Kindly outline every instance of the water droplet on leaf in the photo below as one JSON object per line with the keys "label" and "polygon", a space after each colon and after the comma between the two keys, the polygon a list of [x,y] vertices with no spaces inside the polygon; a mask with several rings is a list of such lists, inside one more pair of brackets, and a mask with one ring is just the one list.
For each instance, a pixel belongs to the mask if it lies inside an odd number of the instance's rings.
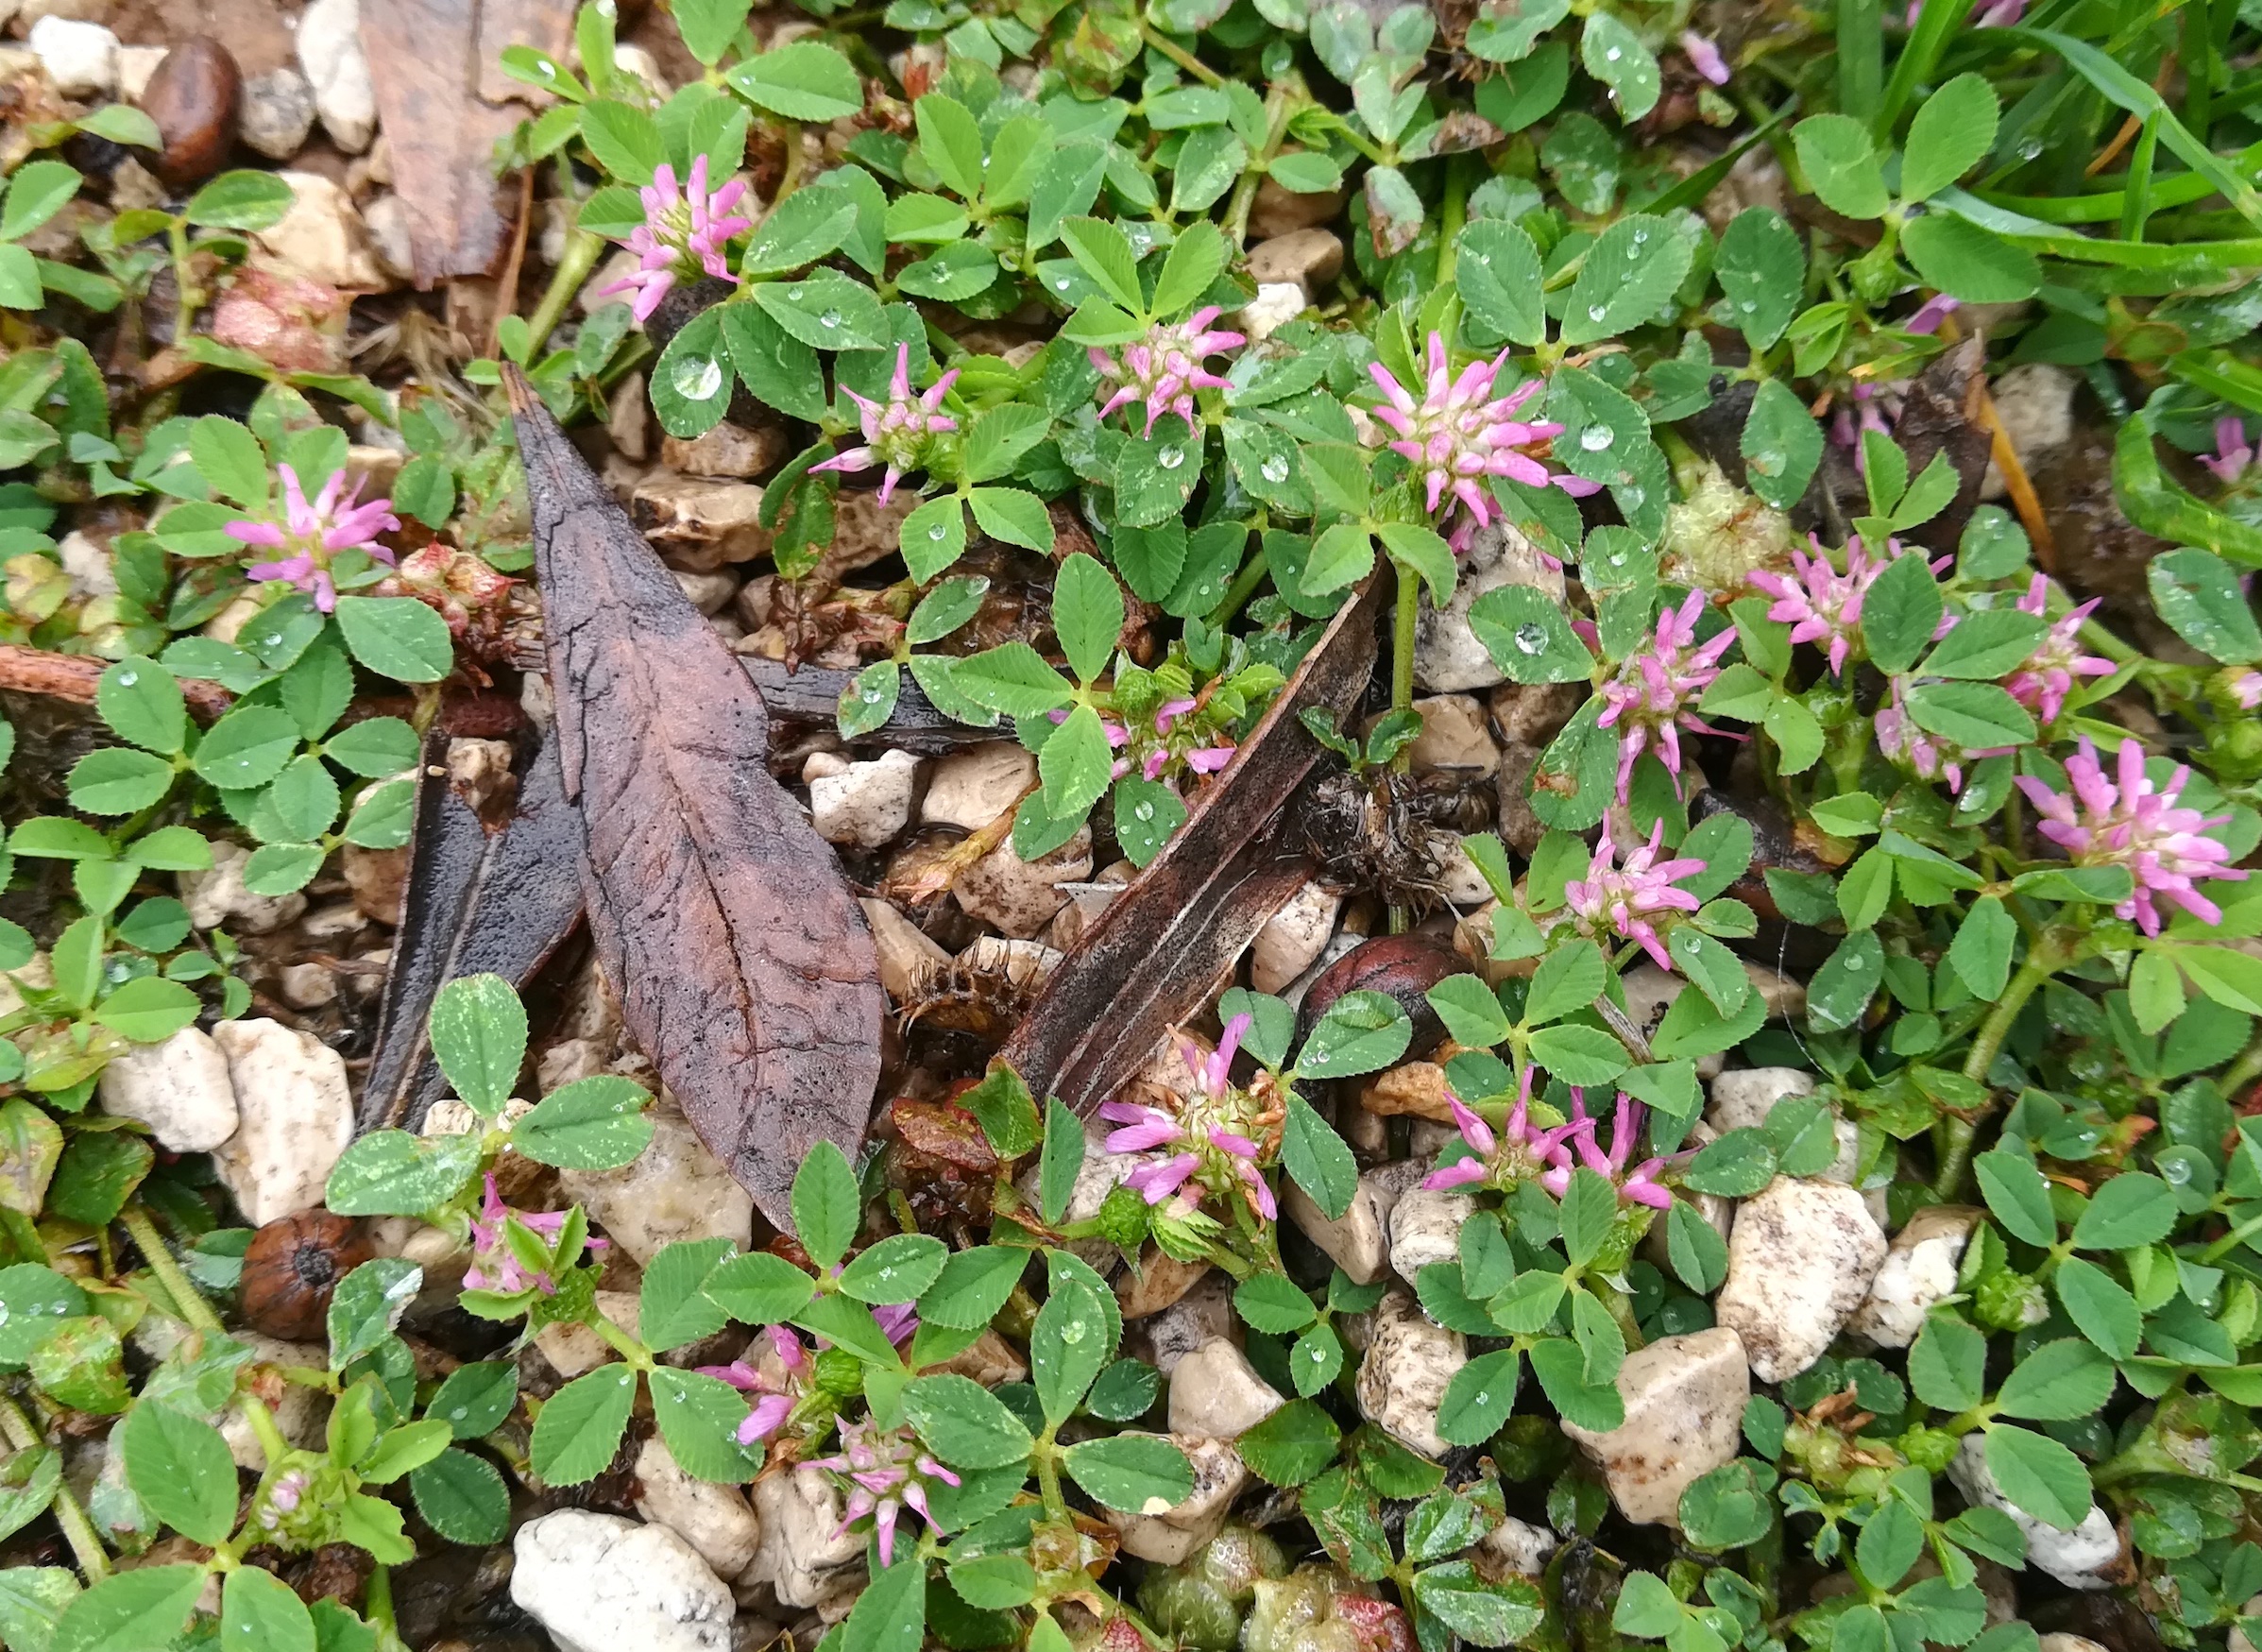
{"label": "water droplet on leaf", "polygon": [[710,358],[688,357],[674,366],[672,376],[672,384],[677,393],[691,400],[704,400],[715,395],[722,385],[723,374],[720,364]]}

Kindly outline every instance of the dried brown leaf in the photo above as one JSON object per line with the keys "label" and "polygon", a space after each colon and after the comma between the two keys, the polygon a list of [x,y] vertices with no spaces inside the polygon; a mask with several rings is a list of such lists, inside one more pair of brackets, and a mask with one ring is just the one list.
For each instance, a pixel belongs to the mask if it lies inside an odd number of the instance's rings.
{"label": "dried brown leaf", "polygon": [[689,600],[516,370],[504,369],[526,469],[565,792],[579,808],[587,833],[583,882],[593,941],[606,976],[622,993],[625,1023],[699,1133],[774,1224],[791,1230],[789,1190],[799,1163],[821,1138],[855,1152],[870,1119],[886,1005],[872,936],[832,853],[767,769],[767,711],[738,659]]}
{"label": "dried brown leaf", "polygon": [[1304,708],[1326,708],[1342,717],[1356,703],[1374,671],[1382,582],[1372,578],[1338,614],[1229,765],[1161,853],[1083,933],[1002,1053],[1036,1096],[1055,1096],[1080,1114],[1088,1114],[1127,1080],[1165,1036],[1198,1009],[1223,971],[1313,872],[1310,860],[1283,847],[1272,828],[1278,813],[1324,753],[1299,720]]}

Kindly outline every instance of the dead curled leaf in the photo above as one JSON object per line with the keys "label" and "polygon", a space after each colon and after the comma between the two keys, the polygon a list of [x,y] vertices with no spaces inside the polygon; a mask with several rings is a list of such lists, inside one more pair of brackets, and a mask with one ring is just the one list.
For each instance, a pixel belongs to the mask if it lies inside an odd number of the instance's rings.
{"label": "dead curled leaf", "polygon": [[515,809],[500,826],[486,823],[446,775],[449,735],[437,729],[428,736],[419,766],[408,878],[403,894],[401,923],[388,965],[374,1051],[360,1107],[360,1129],[419,1128],[430,1106],[447,1092],[446,1081],[429,1051],[428,1018],[439,988],[451,979],[491,972],[522,988],[570,933],[582,911],[580,820],[565,798],[554,741],[545,741],[525,767]]}
{"label": "dead curled leaf", "polygon": [[1169,1031],[1198,1010],[1221,974],[1313,872],[1311,861],[1282,847],[1271,828],[1282,808],[1324,755],[1299,719],[1302,709],[1324,707],[1341,718],[1357,703],[1375,668],[1382,581],[1372,578],[1338,614],[1230,763],[1160,854],[1083,933],[1001,1054],[1037,1097],[1053,1096],[1086,1116],[1124,1082]]}
{"label": "dead curled leaf", "polygon": [[565,795],[578,805],[587,834],[582,882],[598,960],[622,996],[625,1024],[705,1142],[776,1226],[791,1232],[790,1187],[801,1161],[821,1138],[855,1153],[870,1120],[886,1005],[872,935],[832,853],[767,769],[767,711],[739,659],[688,599],[519,375],[504,368],[527,476]]}

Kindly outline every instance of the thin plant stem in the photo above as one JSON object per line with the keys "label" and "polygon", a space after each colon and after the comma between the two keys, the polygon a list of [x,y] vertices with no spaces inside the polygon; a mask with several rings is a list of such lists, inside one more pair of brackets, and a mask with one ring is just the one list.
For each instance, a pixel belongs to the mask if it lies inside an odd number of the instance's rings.
{"label": "thin plant stem", "polygon": [[536,356],[594,268],[605,242],[593,233],[576,229],[569,238],[567,248],[529,322],[529,362]]}
{"label": "thin plant stem", "polygon": [[144,1206],[132,1203],[122,1212],[119,1219],[143,1253],[151,1271],[174,1301],[179,1318],[196,1330],[214,1335],[224,1334],[224,1328],[217,1315],[179,1264]]}
{"label": "thin plant stem", "polygon": [[[1983,1084],[2005,1038],[2034,992],[2053,974],[2070,961],[2045,942],[2035,946],[1979,1030],[1964,1064],[1964,1076]],[[1961,1185],[1981,1122],[1992,1108],[1991,1101],[1974,1117],[1950,1116],[1947,1121],[1947,1138],[1931,1191],[1939,1198],[1951,1199]]]}
{"label": "thin plant stem", "polygon": [[[68,1484],[60,1484],[51,1507],[81,1569],[91,1582],[97,1582],[111,1575],[111,1565],[100,1537]],[[13,1449],[21,1451],[45,1442],[13,1398],[0,1398],[0,1431]]]}
{"label": "thin plant stem", "polygon": [[1184,70],[1212,87],[1221,87],[1225,82],[1222,76],[1148,24],[1142,21],[1141,29],[1145,43]]}

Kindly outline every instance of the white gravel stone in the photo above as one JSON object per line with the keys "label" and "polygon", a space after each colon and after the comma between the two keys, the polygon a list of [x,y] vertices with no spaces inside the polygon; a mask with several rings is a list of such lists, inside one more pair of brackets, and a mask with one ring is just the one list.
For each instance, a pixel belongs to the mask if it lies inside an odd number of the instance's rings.
{"label": "white gravel stone", "polygon": [[238,115],[238,135],[248,147],[272,160],[288,161],[299,152],[310,135],[316,112],[313,88],[297,69],[285,66],[245,78]]}
{"label": "white gravel stone", "polygon": [[2002,1491],[1984,1461],[1984,1433],[1974,1432],[1964,1439],[1947,1473],[1968,1502],[1999,1509],[2015,1521],[2027,1538],[2028,1567],[2042,1571],[2068,1588],[2095,1592],[2111,1586],[2101,1573],[2119,1559],[2120,1539],[2112,1519],[2094,1503],[2078,1527],[2069,1530],[2046,1524],[2015,1506]]}
{"label": "white gravel stone", "polygon": [[1170,1433],[1231,1441],[1284,1405],[1285,1399],[1258,1375],[1239,1348],[1230,1340],[1219,1337],[1181,1358],[1170,1379],[1167,1413]]}
{"label": "white gravel stone", "polygon": [[344,189],[321,173],[287,169],[273,175],[292,187],[294,205],[278,223],[253,235],[259,246],[310,281],[339,289],[380,290],[389,285],[370,244],[367,228],[353,201]]}
{"label": "white gravel stone", "polygon": [[541,1622],[563,1652],[605,1652],[633,1645],[642,1652],[726,1652],[737,1609],[732,1593],[689,1543],[669,1527],[568,1507],[536,1517],[516,1534],[510,1589],[513,1603]]}
{"label": "white gravel stone", "polygon": [[1552,1530],[1508,1515],[1475,1546],[1516,1574],[1536,1578],[1541,1575],[1550,1558],[1560,1545],[1560,1541]]}
{"label": "white gravel stone", "polygon": [[1012,741],[994,741],[944,757],[938,761],[919,811],[922,824],[954,826],[972,832],[986,826],[1012,806],[1036,779],[1036,758],[1030,752]]}
{"label": "white gravel stone", "polygon": [[329,135],[342,151],[356,155],[367,149],[376,132],[377,113],[373,84],[360,37],[360,0],[313,0],[299,21],[297,37],[299,63],[312,89],[316,110]]}
{"label": "white gravel stone", "polygon": [[1085,880],[1092,871],[1092,833],[1087,824],[1064,843],[1033,861],[1023,861],[1009,838],[959,876],[953,889],[954,897],[967,914],[1015,939],[1035,939],[1070,898],[1062,885]]}
{"label": "white gravel stone", "polygon": [[734,1577],[751,1564],[759,1544],[760,1524],[740,1489],[697,1479],[679,1467],[661,1438],[655,1434],[642,1444],[634,1468],[638,1489],[634,1505],[646,1522],[668,1528],[683,1539],[719,1577]]}
{"label": "white gravel stone", "polygon": [[252,852],[238,844],[216,841],[212,843],[213,868],[208,872],[186,872],[177,875],[180,896],[195,928],[209,930],[225,927],[236,934],[267,934],[296,920],[306,910],[306,896],[296,893],[276,897],[254,894],[245,887],[244,871]]}
{"label": "white gravel stone", "polygon": [[606,1171],[560,1171],[560,1186],[567,1198],[584,1204],[592,1219],[640,1266],[646,1266],[662,1247],[679,1240],[723,1236],[742,1250],[752,1242],[753,1201],[700,1140],[681,1113],[664,1103],[651,1111],[655,1135],[638,1159],[622,1168]]}
{"label": "white gravel stone", "polygon": [[250,1225],[256,1227],[321,1203],[326,1178],[353,1137],[353,1112],[344,1057],[316,1039],[266,1018],[220,1022],[212,1037],[225,1056],[239,1116],[238,1131],[214,1151],[214,1167]]}
{"label": "white gravel stone", "polygon": [[76,98],[106,96],[116,91],[119,74],[119,42],[112,30],[100,24],[49,15],[40,18],[29,30],[28,44],[59,92]]}
{"label": "white gravel stone", "polygon": [[1367,1285],[1383,1278],[1389,1256],[1389,1220],[1400,1197],[1426,1173],[1426,1167],[1409,1160],[1367,1170],[1360,1175],[1351,1205],[1340,1218],[1331,1218],[1291,1180],[1285,1187],[1285,1215],[1356,1284]]}
{"label": "white gravel stone", "polygon": [[1342,896],[1315,880],[1304,884],[1260,929],[1250,948],[1250,982],[1257,993],[1280,994],[1318,957],[1330,939],[1342,904]]}
{"label": "white gravel stone", "polygon": [[73,531],[57,545],[57,554],[70,580],[73,596],[94,598],[117,595],[119,590],[111,551],[80,532]]}
{"label": "white gravel stone", "polygon": [[1777,1176],[1762,1192],[1740,1205],[1729,1242],[1728,1274],[1713,1303],[1717,1321],[1742,1335],[1753,1373],[1765,1382],[1778,1383],[1812,1366],[1864,1299],[1887,1252],[1886,1238],[1856,1190],[1839,1184]]}
{"label": "white gravel stone", "polygon": [[1814,1075],[1790,1067],[1763,1067],[1724,1071],[1711,1081],[1706,1121],[1719,1132],[1763,1125],[1777,1104],[1783,1099],[1812,1096],[1819,1086]]}
{"label": "white gravel stone", "polygon": [[1936,1206],[1918,1211],[1894,1238],[1864,1302],[1848,1321],[1846,1329],[1883,1348],[1906,1348],[1913,1341],[1930,1309],[1955,1293],[1961,1259],[1983,1212],[1969,1206]]}
{"label": "white gravel stone", "polygon": [[1375,1309],[1354,1388],[1361,1413],[1408,1448],[1435,1460],[1453,1448],[1437,1432],[1438,1414],[1448,1385],[1468,1360],[1464,1336],[1431,1322],[1409,1291],[1393,1287]]}
{"label": "white gravel stone", "polygon": [[1522,534],[1502,520],[1477,532],[1467,553],[1461,557],[1455,592],[1443,611],[1435,609],[1425,594],[1419,608],[1415,673],[1418,685],[1434,693],[1488,688],[1505,680],[1506,676],[1476,636],[1467,617],[1477,597],[1510,583],[1530,586],[1559,605],[1566,589],[1562,572],[1546,569],[1537,551]]}
{"label": "white gravel stone", "polygon": [[892,749],[874,760],[851,763],[842,773],[810,782],[811,815],[819,835],[834,843],[872,849],[883,846],[901,833],[909,820],[921,760],[913,754]]}
{"label": "white gravel stone", "polygon": [[1677,1524],[1677,1504],[1683,1490],[1704,1474],[1734,1459],[1738,1453],[1743,1410],[1750,1392],[1746,1349],[1734,1329],[1717,1328],[1661,1338],[1627,1355],[1616,1380],[1626,1420],[1618,1429],[1593,1432],[1566,1421],[1562,1429],[1602,1467],[1619,1511],[1634,1523]]}
{"label": "white gravel stone", "polygon": [[1458,1261],[1460,1231],[1475,1214],[1474,1199],[1457,1192],[1425,1190],[1418,1185],[1405,1192],[1394,1204],[1389,1220],[1391,1269],[1412,1286],[1420,1269],[1431,1264]]}
{"label": "white gravel stone", "polygon": [[952,962],[949,954],[887,900],[866,897],[859,900],[875,938],[881,982],[891,1000],[901,1006]]}
{"label": "white gravel stone", "polygon": [[1249,1473],[1232,1444],[1225,1440],[1172,1434],[1169,1441],[1185,1456],[1193,1471],[1194,1486],[1187,1497],[1165,1512],[1131,1514],[1104,1509],[1105,1517],[1118,1529],[1125,1553],[1159,1565],[1178,1565],[1222,1529],[1233,1502],[1248,1483]]}
{"label": "white gravel stone", "polygon": [[114,1116],[134,1118],[145,1124],[161,1146],[174,1152],[209,1152],[236,1133],[239,1116],[227,1057],[208,1032],[189,1026],[159,1044],[134,1046],[105,1066],[97,1085],[101,1109]]}
{"label": "white gravel stone", "polygon": [[1234,314],[1233,325],[1252,344],[1259,343],[1300,315],[1309,301],[1301,285],[1294,281],[1260,283],[1250,302]]}
{"label": "white gravel stone", "polygon": [[754,1560],[737,1581],[773,1586],[780,1604],[793,1609],[820,1609],[854,1596],[863,1586],[866,1575],[861,1561],[866,1544],[861,1534],[838,1532],[843,1521],[843,1505],[825,1475],[790,1472],[761,1476],[753,1486],[753,1502],[760,1526],[760,1541]]}

